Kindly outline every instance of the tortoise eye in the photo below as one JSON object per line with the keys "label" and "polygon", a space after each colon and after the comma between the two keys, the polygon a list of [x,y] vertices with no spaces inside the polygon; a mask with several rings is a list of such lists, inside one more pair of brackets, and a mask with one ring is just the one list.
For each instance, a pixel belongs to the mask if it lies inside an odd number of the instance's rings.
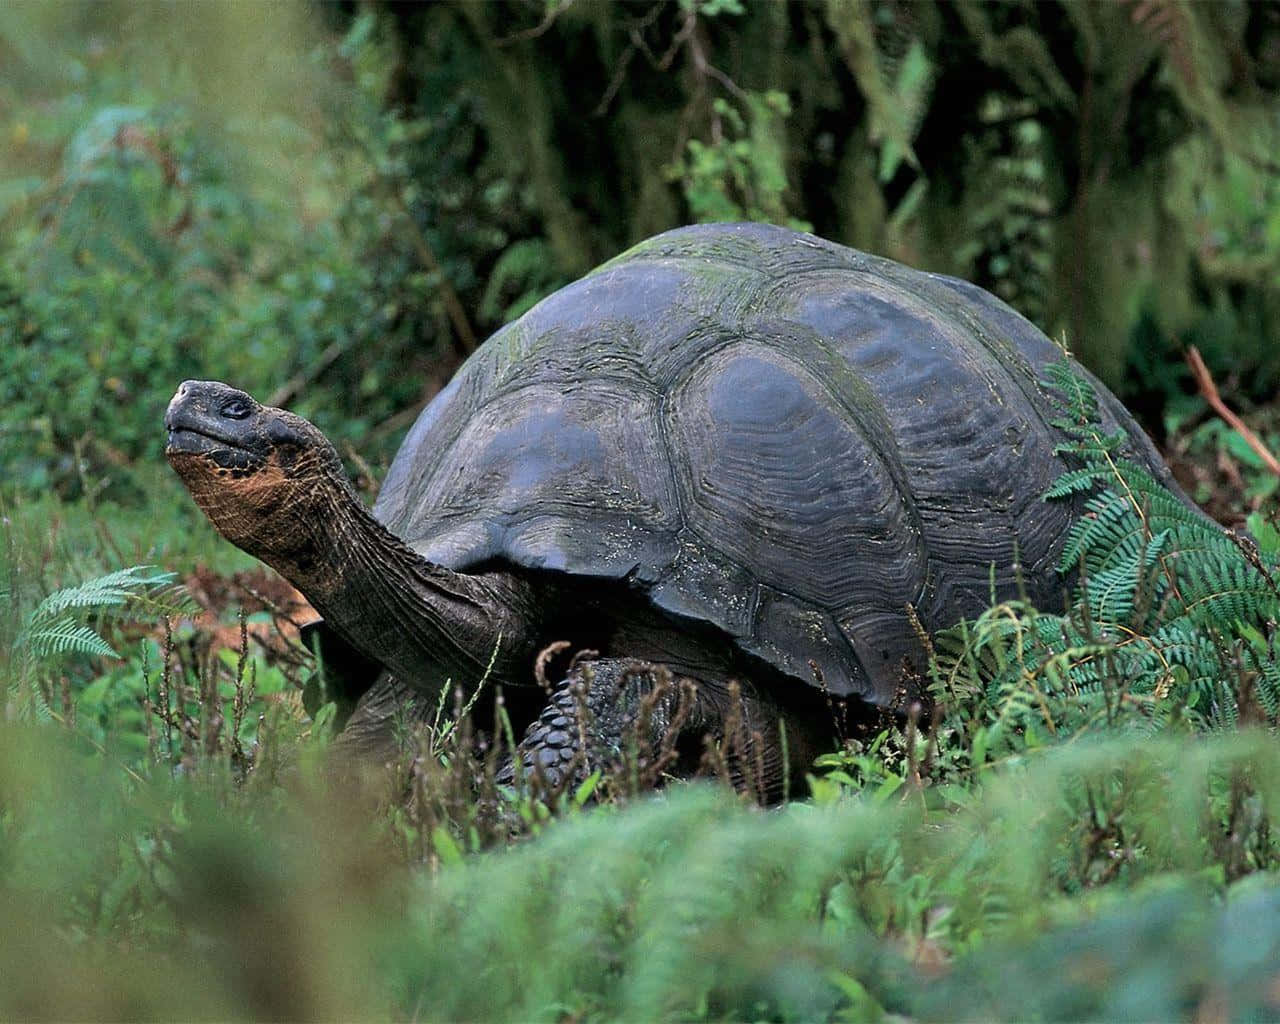
{"label": "tortoise eye", "polygon": [[238,420],[246,418],[250,415],[251,411],[250,405],[241,399],[233,398],[225,402],[220,409],[220,415],[224,417]]}

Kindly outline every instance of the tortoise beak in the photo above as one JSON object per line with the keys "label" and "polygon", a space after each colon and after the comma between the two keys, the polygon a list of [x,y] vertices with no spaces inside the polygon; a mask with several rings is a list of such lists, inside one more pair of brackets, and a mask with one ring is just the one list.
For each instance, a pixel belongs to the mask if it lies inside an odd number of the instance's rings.
{"label": "tortoise beak", "polygon": [[181,384],[168,405],[164,417],[164,425],[168,433],[165,456],[180,454],[204,454],[225,448],[244,449],[248,440],[243,419],[229,419],[219,412],[228,400],[237,398],[257,406],[249,396],[221,382],[213,381],[188,380]]}
{"label": "tortoise beak", "polygon": [[184,429],[200,420],[208,418],[209,406],[209,386],[215,382],[187,380],[180,385],[168,405],[164,417],[165,428],[170,431]]}
{"label": "tortoise beak", "polygon": [[210,451],[213,446],[212,439],[196,428],[207,419],[205,405],[201,400],[201,385],[206,382],[187,380],[180,385],[167,407],[164,417],[164,425],[168,434],[165,453],[168,458],[178,454],[200,454]]}

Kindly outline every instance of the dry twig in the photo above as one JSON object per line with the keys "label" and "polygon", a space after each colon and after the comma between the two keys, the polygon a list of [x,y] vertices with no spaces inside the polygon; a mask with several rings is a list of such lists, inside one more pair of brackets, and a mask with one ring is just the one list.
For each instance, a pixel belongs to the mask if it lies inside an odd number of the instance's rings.
{"label": "dry twig", "polygon": [[1280,477],[1280,462],[1264,443],[1223,401],[1209,371],[1196,347],[1189,346],[1186,358],[1201,394],[1216,413],[1230,426],[1235,430],[1264,463],[1270,472]]}

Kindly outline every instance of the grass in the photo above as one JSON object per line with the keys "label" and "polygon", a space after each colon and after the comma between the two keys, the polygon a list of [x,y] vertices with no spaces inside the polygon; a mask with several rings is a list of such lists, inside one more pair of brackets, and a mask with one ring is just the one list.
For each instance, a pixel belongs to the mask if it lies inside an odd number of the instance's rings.
{"label": "grass", "polygon": [[252,601],[249,591],[269,589],[232,550],[195,528],[47,499],[7,507],[9,618],[21,621],[44,595],[140,555],[219,594],[208,608],[158,620],[150,610],[84,619],[124,655],[120,660],[67,657],[40,670],[57,722],[0,724],[0,1003],[0,1016],[16,1018],[563,1020],[647,1019],[926,1020],[1058,1017],[1245,1018],[1280,1014],[1280,890],[1272,822],[1280,811],[1280,753],[1267,729],[1136,737],[1121,730],[1073,731],[1068,738],[976,751],[985,727],[973,709],[928,736],[892,734],[823,757],[808,800],[765,811],[715,784],[672,785],[648,797],[603,779],[604,804],[587,810],[576,794],[501,791],[472,747],[477,723],[444,715],[443,727],[410,733],[403,758],[356,781],[328,769],[326,711],[313,720],[302,709],[287,622]]}
{"label": "grass", "polygon": [[[761,812],[714,785],[679,786],[660,796],[559,819],[536,840],[481,855],[409,859],[388,836],[386,815],[336,793],[302,768],[286,778],[237,786],[226,772],[127,777],[100,755],[40,731],[7,726],[0,765],[4,875],[0,912],[8,938],[1,955],[0,1011],[7,1017],[529,1019],[876,1019],[886,1011],[922,1019],[1139,1016],[1274,1015],[1280,891],[1271,875],[1253,873],[1227,882],[1232,836],[1220,821],[1235,776],[1253,779],[1254,820],[1275,814],[1280,800],[1280,758],[1269,735],[1245,734],[1194,743],[1093,743],[1059,751],[1004,776],[960,806],[932,807],[920,792],[903,801],[870,801],[853,796]],[[1104,800],[1092,807],[1062,798],[1082,782]],[[1095,870],[1098,859],[1121,866],[1104,880]],[[1122,805],[1123,841],[1107,812]]]}

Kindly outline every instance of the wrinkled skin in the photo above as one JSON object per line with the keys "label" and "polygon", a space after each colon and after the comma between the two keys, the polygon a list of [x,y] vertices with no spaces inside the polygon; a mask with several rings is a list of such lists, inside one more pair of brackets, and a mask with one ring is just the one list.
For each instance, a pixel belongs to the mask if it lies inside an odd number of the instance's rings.
{"label": "wrinkled skin", "polygon": [[287,576],[306,577],[310,572],[309,553],[315,542],[312,523],[330,524],[346,502],[354,498],[335,449],[311,423],[285,410],[264,407],[247,394],[219,382],[187,382],[180,386],[164,419],[168,434],[166,457],[211,522],[226,539],[277,567]]}

